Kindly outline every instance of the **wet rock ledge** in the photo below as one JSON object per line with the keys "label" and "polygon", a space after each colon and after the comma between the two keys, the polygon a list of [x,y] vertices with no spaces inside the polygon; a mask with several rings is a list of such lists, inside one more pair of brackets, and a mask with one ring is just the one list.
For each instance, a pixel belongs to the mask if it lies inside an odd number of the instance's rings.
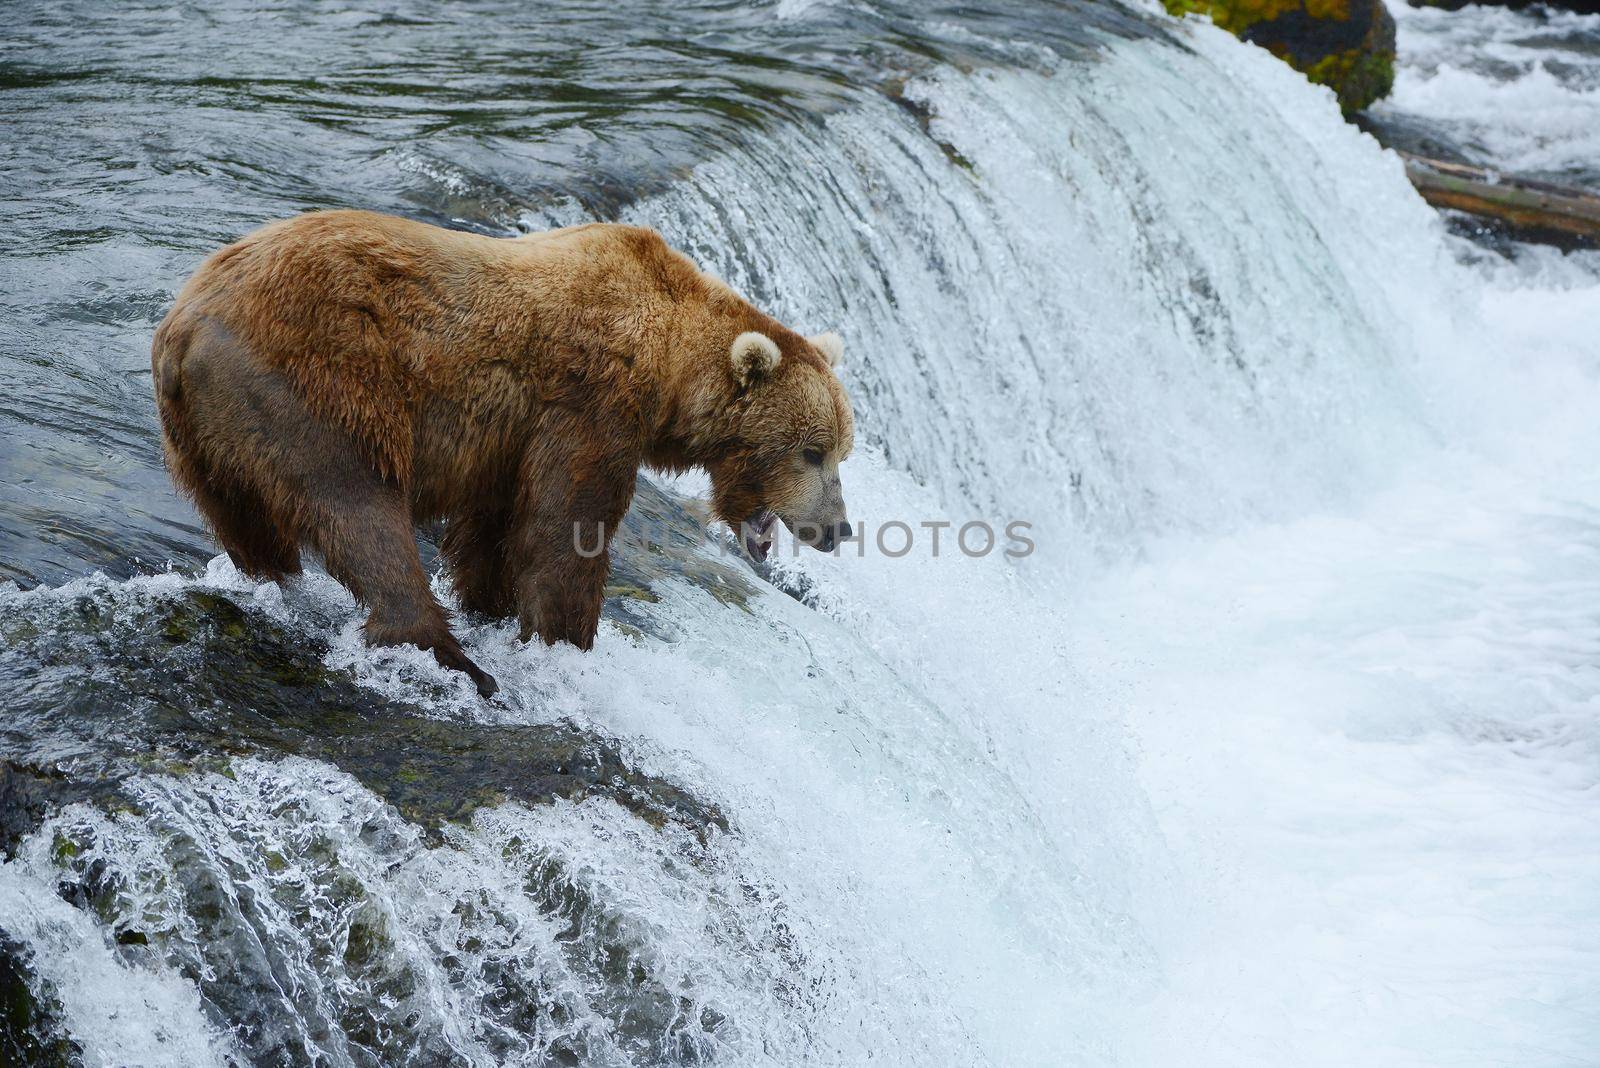
{"label": "wet rock ledge", "polygon": [[[154,777],[182,781],[201,772],[233,777],[236,758],[317,760],[347,772],[419,829],[429,847],[449,848],[446,826],[502,801],[537,807],[562,799],[608,798],[662,832],[688,866],[730,825],[715,805],[630,763],[619,741],[567,721],[532,724],[477,722],[379,692],[325,662],[333,619],[277,619],[234,593],[197,584],[106,583],[70,595],[16,596],[0,617],[0,860],[17,860],[20,845],[50,817],[74,802],[142,822],[141,790]],[[498,962],[476,978],[489,992],[479,1010],[503,1029],[508,1051],[534,1042],[556,1063],[586,1063],[591,1042],[624,1044],[644,1063],[660,1063],[671,1050],[709,1045],[729,1021],[690,1005],[657,972],[656,952],[623,915],[588,893],[556,859],[545,857],[529,872],[526,890],[538,911],[565,926],[567,964],[592,992],[592,1009],[609,1021],[600,1039],[567,1032],[571,1020],[520,961]],[[72,835],[57,835],[51,855],[60,872],[55,896],[98,920],[117,956],[136,961],[155,955],[195,982],[213,1019],[235,1032],[252,1064],[305,1063],[312,1050],[295,1038],[301,1006],[284,997],[271,961],[244,959],[233,942],[251,929],[224,871],[181,862],[164,876],[211,935],[191,946],[118,896],[118,879]],[[706,551],[701,524],[683,502],[642,480],[634,508],[618,538],[605,615],[634,634],[660,636],[648,607],[667,580],[691,583],[740,612],[760,585],[743,561]],[[358,977],[336,1026],[377,1063],[457,1063],[422,1016],[396,1011],[379,994],[417,985],[413,964],[386,933],[362,925],[360,880],[346,871],[335,882],[352,913],[340,967]],[[0,918],[0,1064],[72,1065],[84,1057],[63,1026],[59,1003],[30,946]],[[410,1055],[432,1042],[438,1057]]]}
{"label": "wet rock ledge", "polygon": [[[190,587],[165,596],[113,586],[75,598],[34,603],[0,622],[0,697],[9,713],[0,728],[0,854],[10,856],[17,842],[59,805],[87,800],[112,809],[128,803],[120,785],[131,776],[222,769],[231,758],[296,756],[326,761],[349,773],[418,825],[434,831],[445,821],[466,819],[476,807],[510,800],[530,804],[597,795],[609,797],[658,826],[670,820],[691,828],[727,827],[720,812],[676,786],[630,767],[615,742],[569,724],[503,725],[444,719],[358,684],[350,674],[325,666],[326,643],[306,631],[296,631],[225,593]],[[667,578],[691,582],[738,609],[756,590],[748,569],[704,551],[700,524],[681,502],[641,479],[639,497],[619,538],[606,616],[637,632],[652,626],[641,604],[655,600],[654,586]]]}

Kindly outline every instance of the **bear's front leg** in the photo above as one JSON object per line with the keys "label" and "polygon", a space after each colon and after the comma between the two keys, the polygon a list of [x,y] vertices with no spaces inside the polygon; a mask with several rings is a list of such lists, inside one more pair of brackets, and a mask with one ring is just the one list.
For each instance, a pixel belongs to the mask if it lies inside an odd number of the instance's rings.
{"label": "bear's front leg", "polygon": [[564,640],[585,650],[593,647],[609,572],[609,544],[631,503],[638,467],[636,451],[603,452],[593,425],[580,429],[567,420],[546,422],[523,467],[523,484],[512,542],[512,565],[521,639],[528,642],[536,632],[549,646]]}
{"label": "bear's front leg", "polygon": [[[565,640],[585,651],[592,648],[603,604],[605,584],[609,571],[609,551],[603,547],[596,555],[587,556],[571,551],[549,555],[525,568],[519,577],[516,591],[521,640],[528,642],[536,633],[548,646]],[[569,539],[575,537],[570,527],[565,533]],[[549,535],[560,537],[560,531],[551,529]],[[592,528],[585,537],[596,537]]]}

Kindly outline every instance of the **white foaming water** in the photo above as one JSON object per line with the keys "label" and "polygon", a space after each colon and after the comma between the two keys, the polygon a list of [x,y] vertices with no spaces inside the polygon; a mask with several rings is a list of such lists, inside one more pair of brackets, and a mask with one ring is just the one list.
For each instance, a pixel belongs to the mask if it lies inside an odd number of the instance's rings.
{"label": "white foaming water", "polygon": [[233,1046],[220,1027],[205,1019],[196,988],[167,971],[131,966],[118,957],[91,916],[56,897],[53,866],[43,854],[51,839],[40,834],[29,841],[16,859],[0,866],[0,914],[11,937],[20,939],[31,949],[33,967],[57,992],[74,1035],[84,1036],[85,1064],[91,1068],[108,1068],[147,1063],[201,1066],[225,1064]]}
{"label": "white foaming water", "polygon": [[1567,177],[1593,187],[1600,183],[1600,16],[1542,9],[1515,11],[1499,7],[1470,6],[1460,11],[1418,8],[1399,2],[1389,4],[1397,23],[1398,75],[1392,96],[1376,106],[1376,111],[1422,116],[1492,164],[1513,172],[1535,172]]}
{"label": "white foaming water", "polygon": [[[309,761],[241,762],[227,775],[143,780],[146,820],[67,811],[0,872],[0,893],[44,893],[58,832],[121,879],[115,910],[170,924],[169,958],[139,964],[173,1022],[195,1016],[178,977],[216,965],[188,904],[163,896],[162,864],[229,873],[241,910],[300,996],[271,1023],[336,1063],[349,1063],[364,994],[388,995],[418,1034],[472,1063],[539,1063],[558,1040],[596,1063],[1189,1064],[1573,1064],[1600,1042],[1600,810],[1593,804],[1600,744],[1600,485],[1594,477],[1600,287],[1569,277],[1560,293],[1491,287],[1459,267],[1395,161],[1340,122],[1331,98],[1261,52],[1198,26],[1189,53],[1143,41],[1057,71],[940,73],[911,85],[947,155],[888,101],[849,111],[705,166],[635,214],[798,327],[842,329],[863,444],[845,469],[847,498],[864,520],[1030,520],[1039,551],[1019,563],[944,553],[784,560],[782,569],[809,582],[815,611],[774,592],[744,614],[684,584],[648,608],[664,641],[605,629],[593,654],[516,645],[509,627],[474,628],[465,637],[508,693],[497,719],[569,720],[621,741],[633,759],[719,805],[733,830],[707,839],[650,827],[609,801],[485,810],[432,846],[346,775]],[[82,953],[51,973],[76,1038],[98,1056],[122,1039],[105,1022],[106,935],[77,920]],[[650,975],[674,1040],[646,1048],[624,1030],[593,956],[609,944]],[[374,684],[415,696],[467,689],[420,654],[367,652],[344,627],[332,655]],[[546,869],[581,908],[576,935],[557,923],[529,873]],[[394,949],[379,961],[317,951],[376,929]],[[198,1061],[150,1029],[139,1063]],[[165,577],[100,588],[110,597],[149,596]],[[354,615],[329,583],[296,594]],[[94,585],[5,597],[71,601]],[[249,590],[220,565],[202,582]]]}

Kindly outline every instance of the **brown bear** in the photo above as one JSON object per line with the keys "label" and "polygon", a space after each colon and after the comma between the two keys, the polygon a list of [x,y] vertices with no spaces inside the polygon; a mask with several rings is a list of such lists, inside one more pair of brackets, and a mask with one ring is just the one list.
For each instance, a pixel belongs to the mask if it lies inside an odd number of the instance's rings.
{"label": "brown bear", "polygon": [[758,310],[644,227],[595,223],[513,238],[490,238],[372,213],[332,210],[273,223],[212,254],[189,281],[153,337],[152,370],[168,467],[242,572],[278,581],[300,572],[300,547],[307,544],[370,611],[364,634],[371,645],[415,643],[492,695],[497,682],[463,653],[420,563],[412,525],[443,518],[442,548],[462,608],[498,617],[519,616],[521,638],[593,646],[609,565],[604,546],[625,514],[642,464],[671,473],[699,466],[711,475],[714,514],[741,532],[747,551],[765,557],[775,515],[803,542],[826,552],[849,533],[837,469],[853,442],[853,413],[833,368],[841,350],[837,335],[805,338]]}

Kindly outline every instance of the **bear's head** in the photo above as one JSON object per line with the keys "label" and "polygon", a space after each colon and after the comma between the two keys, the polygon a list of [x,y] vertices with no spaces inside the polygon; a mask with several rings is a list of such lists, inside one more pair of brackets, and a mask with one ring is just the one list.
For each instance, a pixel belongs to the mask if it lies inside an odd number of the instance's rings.
{"label": "bear's head", "polygon": [[745,331],[734,339],[728,352],[729,424],[718,457],[706,464],[713,483],[713,506],[718,516],[739,532],[746,550],[756,559],[764,559],[772,543],[774,518],[781,519],[797,541],[825,552],[850,535],[838,469],[853,447],[853,413],[835,370],[843,345],[836,333],[804,338],[785,330],[777,339],[761,331]]}

